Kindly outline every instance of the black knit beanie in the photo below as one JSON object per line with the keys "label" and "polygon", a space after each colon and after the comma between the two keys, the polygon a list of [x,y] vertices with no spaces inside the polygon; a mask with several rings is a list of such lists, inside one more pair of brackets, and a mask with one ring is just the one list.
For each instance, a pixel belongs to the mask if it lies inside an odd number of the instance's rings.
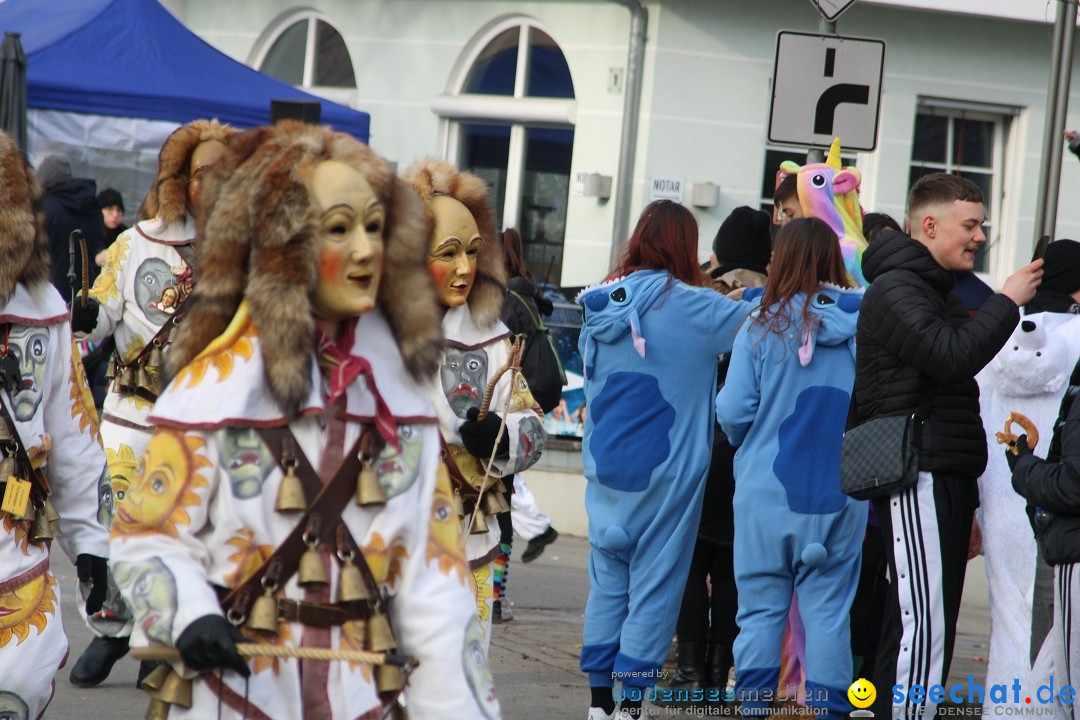
{"label": "black knit beanie", "polygon": [[1080,242],[1068,239],[1061,239],[1048,244],[1044,257],[1044,274],[1038,290],[1070,295],[1080,289]]}
{"label": "black knit beanie", "polygon": [[771,238],[770,234],[771,218],[767,213],[747,206],[741,206],[732,211],[719,228],[713,242],[713,251],[717,258],[718,268],[714,273],[722,274],[731,270],[743,268],[764,274],[771,257]]}

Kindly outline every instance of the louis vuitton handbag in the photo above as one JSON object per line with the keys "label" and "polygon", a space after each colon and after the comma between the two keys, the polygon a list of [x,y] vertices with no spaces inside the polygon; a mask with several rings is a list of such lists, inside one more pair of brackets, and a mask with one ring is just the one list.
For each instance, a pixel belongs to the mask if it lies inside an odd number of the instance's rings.
{"label": "louis vuitton handbag", "polygon": [[841,491],[858,500],[874,499],[899,493],[914,486],[918,480],[922,425],[929,413],[933,392],[926,389],[916,410],[912,415],[880,417],[870,420],[845,432],[842,443],[841,458]]}

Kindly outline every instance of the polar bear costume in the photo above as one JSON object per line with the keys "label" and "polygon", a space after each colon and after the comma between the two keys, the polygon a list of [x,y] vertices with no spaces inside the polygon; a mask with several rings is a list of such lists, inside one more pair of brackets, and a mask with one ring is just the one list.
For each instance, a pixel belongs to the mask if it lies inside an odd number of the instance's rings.
{"label": "polar bear costume", "polygon": [[[989,448],[987,469],[979,480],[980,502],[977,518],[983,534],[983,550],[988,581],[991,622],[990,645],[985,686],[1011,684],[1018,678],[1024,688],[1029,686],[1029,654],[1036,543],[1025,510],[1026,501],[1012,489],[1010,472],[1003,450],[993,435],[1001,430],[1010,411],[1025,414],[1036,426],[1041,436],[1035,453],[1045,455],[1064,390],[1080,349],[1080,316],[1062,313],[1041,313],[1025,316],[1005,347],[977,377],[981,394],[981,411]],[[983,713],[990,713],[988,702]]]}

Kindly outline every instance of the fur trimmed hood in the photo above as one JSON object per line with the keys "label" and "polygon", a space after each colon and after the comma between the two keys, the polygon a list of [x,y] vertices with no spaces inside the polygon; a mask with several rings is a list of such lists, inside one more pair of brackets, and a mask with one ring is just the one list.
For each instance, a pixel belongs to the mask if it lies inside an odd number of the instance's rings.
{"label": "fur trimmed hood", "polygon": [[486,183],[475,174],[458,170],[444,161],[434,158],[426,158],[415,163],[405,170],[403,177],[416,191],[425,202],[430,225],[435,227],[430,204],[433,196],[446,195],[459,201],[469,210],[476,222],[481,238],[477,261],[477,273],[467,301],[473,318],[481,328],[488,328],[501,318],[507,282],[503,250],[498,240],[494,213]]}
{"label": "fur trimmed hood", "polygon": [[220,123],[216,118],[210,120],[200,119],[181,126],[168,137],[160,150],[157,175],[137,214],[137,220],[146,220],[160,217],[166,225],[183,221],[188,211],[188,191],[191,157],[198,145],[205,141],[216,140],[222,142],[237,131],[232,126]]}
{"label": "fur trimmed hood", "polygon": [[21,282],[28,287],[38,282],[49,282],[51,277],[51,261],[45,223],[42,188],[18,145],[8,134],[0,130],[0,259],[0,307],[5,306],[13,294],[17,283]]}
{"label": "fur trimmed hood", "polygon": [[428,381],[438,368],[443,338],[436,297],[425,263],[430,227],[419,199],[372,150],[349,135],[293,121],[282,121],[275,125],[236,133],[226,141],[227,151],[203,181],[197,225],[197,260],[200,272],[191,300],[192,304],[168,356],[167,374],[170,379],[226,328],[243,299],[247,299],[260,336],[270,393],[289,416],[296,413],[309,396],[316,327],[310,296],[316,285],[319,254],[320,211],[308,183],[316,165],[325,160],[338,160],[359,171],[386,206],[383,271],[377,301],[390,326],[408,372],[418,381]]}

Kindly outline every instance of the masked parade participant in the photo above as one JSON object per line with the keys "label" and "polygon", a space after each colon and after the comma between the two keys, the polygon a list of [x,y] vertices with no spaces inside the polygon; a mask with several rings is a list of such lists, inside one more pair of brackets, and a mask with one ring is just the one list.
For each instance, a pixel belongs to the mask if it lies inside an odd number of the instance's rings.
{"label": "masked parade participant", "polygon": [[[446,461],[454,483],[458,513],[469,513],[463,524],[470,531],[465,546],[476,589],[477,615],[485,631],[485,644],[490,640],[495,559],[500,554],[500,534],[494,518],[487,522],[487,517],[508,510],[503,482],[536,463],[546,441],[541,412],[520,372],[505,370],[511,349],[510,333],[500,319],[505,293],[505,268],[487,188],[482,179],[435,159],[426,159],[411,166],[403,175],[424,200],[435,223],[428,250],[428,268],[435,283],[446,346],[433,398],[447,450]],[[501,372],[489,396],[490,412],[480,412],[491,381]],[[490,463],[490,475],[484,472]]]}
{"label": "masked parade participant", "polygon": [[170,718],[375,719],[393,707],[402,693],[410,718],[498,718],[500,713],[455,529],[449,482],[441,466],[437,419],[427,397],[426,382],[435,372],[442,342],[434,292],[422,262],[429,231],[419,199],[365,145],[323,127],[284,122],[235,135],[208,181],[198,223],[200,277],[190,310],[167,360],[175,376],[150,415],[156,427],[131,488],[117,506],[111,544],[117,581],[136,618],[133,643],[173,658],[144,682],[153,699],[151,711]]}
{"label": "masked parade participant", "polygon": [[[116,348],[108,373],[111,384],[104,403],[101,432],[110,474],[99,491],[103,498],[103,523],[112,523],[114,501],[126,494],[137,462],[145,450],[151,431],[147,417],[161,388],[162,359],[173,328],[181,322],[194,277],[195,201],[203,174],[217,161],[224,149],[223,141],[235,130],[214,120],[196,120],[175,130],[161,147],[157,176],[138,214],[145,219],[116,239],[106,253],[105,263],[86,300],[78,298],[72,303],[72,325],[80,340],[98,342],[113,336]],[[116,661],[127,653],[131,626],[131,611],[124,605],[112,579],[103,611],[87,620],[95,636],[73,667],[68,678],[77,687],[91,687],[106,679]],[[140,677],[150,669],[145,664],[140,670]]]}
{"label": "masked parade participant", "polygon": [[20,717],[41,718],[53,694],[53,680],[69,649],[60,614],[60,589],[50,567],[50,540],[54,538],[75,565],[86,596],[84,607],[89,614],[100,610],[107,586],[107,530],[100,522],[99,478],[108,478],[98,433],[98,419],[73,340],[65,302],[50,283],[50,257],[41,204],[42,191],[14,140],[0,131],[0,297],[0,512],[0,698]]}

